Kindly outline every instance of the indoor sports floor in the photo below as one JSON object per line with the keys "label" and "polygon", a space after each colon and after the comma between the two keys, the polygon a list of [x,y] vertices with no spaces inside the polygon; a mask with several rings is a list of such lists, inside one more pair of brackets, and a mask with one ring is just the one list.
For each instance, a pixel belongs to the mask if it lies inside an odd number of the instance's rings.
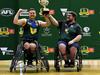
{"label": "indoor sports floor", "polygon": [[[35,71],[29,70],[28,69],[26,73],[21,72],[19,69],[15,72],[9,72],[9,68],[10,64],[11,61],[0,61],[0,75],[34,75],[32,74],[37,75],[100,75],[100,65],[96,65],[96,63],[94,66],[94,63],[91,63],[91,66],[90,64],[88,65],[83,65],[82,71],[80,72],[75,71],[75,69],[69,69],[71,70],[62,68],[60,72],[56,72],[54,68],[52,67],[51,65],[50,70],[51,71],[47,72],[45,70],[37,72],[34,70]],[[99,64],[100,62],[100,61],[98,62]],[[92,64],[93,64],[93,65],[92,66]]]}

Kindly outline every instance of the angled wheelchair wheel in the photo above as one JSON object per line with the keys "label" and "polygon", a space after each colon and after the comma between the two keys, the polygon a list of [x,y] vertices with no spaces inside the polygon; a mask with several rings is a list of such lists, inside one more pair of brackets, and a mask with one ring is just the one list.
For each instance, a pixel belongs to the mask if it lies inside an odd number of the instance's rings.
{"label": "angled wheelchair wheel", "polygon": [[82,60],[79,60],[79,63],[77,67],[77,72],[81,71],[82,69]]}
{"label": "angled wheelchair wheel", "polygon": [[56,71],[59,72],[60,72],[60,68],[62,64],[61,60],[62,62],[61,58],[62,60],[61,53],[59,51],[58,47],[55,48],[54,59],[55,59],[54,62],[54,66]]}
{"label": "angled wheelchair wheel", "polygon": [[80,53],[77,57],[78,61],[77,66],[77,72],[80,72],[82,69],[82,55]]}
{"label": "angled wheelchair wheel", "polygon": [[48,73],[50,68],[49,65],[49,63],[46,57],[46,56],[45,52],[44,54],[39,44],[36,42],[37,46],[38,46],[36,52],[36,56],[38,60],[41,60],[41,65],[40,63],[41,67],[41,71],[44,67]]}
{"label": "angled wheelchair wheel", "polygon": [[16,70],[17,60],[13,59],[11,63],[10,70],[11,73],[14,69],[14,72]]}
{"label": "angled wheelchair wheel", "polygon": [[23,72],[24,73],[26,73],[26,67],[24,67]]}
{"label": "angled wheelchair wheel", "polygon": [[82,68],[81,66],[82,65],[78,63],[77,66],[77,72],[80,72]]}
{"label": "angled wheelchair wheel", "polygon": [[42,60],[45,68],[48,73],[50,68],[49,65],[48,60],[44,59]]}
{"label": "angled wheelchair wheel", "polygon": [[56,67],[56,71],[59,72],[60,72],[60,67]]}
{"label": "angled wheelchair wheel", "polygon": [[41,63],[41,71],[43,68],[44,67],[48,73],[50,68],[49,63],[47,59],[45,54],[40,54],[41,58],[40,57]]}
{"label": "angled wheelchair wheel", "polygon": [[19,45],[18,43],[17,49],[14,56],[13,57],[12,61],[11,62],[10,68],[10,72],[14,71],[12,70],[16,71],[16,66],[19,60],[23,54],[22,53],[22,47],[23,43],[22,41]]}
{"label": "angled wheelchair wheel", "polygon": [[54,63],[55,70],[58,72],[60,72],[60,68],[59,61],[57,60],[55,60]]}

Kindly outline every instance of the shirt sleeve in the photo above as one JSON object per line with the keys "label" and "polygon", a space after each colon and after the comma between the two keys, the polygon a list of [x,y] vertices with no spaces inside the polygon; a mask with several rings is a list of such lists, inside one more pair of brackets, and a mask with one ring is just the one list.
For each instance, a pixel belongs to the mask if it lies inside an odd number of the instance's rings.
{"label": "shirt sleeve", "polygon": [[62,21],[58,21],[59,26],[57,27],[60,28],[62,27],[62,25],[63,22]]}
{"label": "shirt sleeve", "polygon": [[82,33],[82,27],[79,25],[77,25],[76,29],[77,27],[77,33],[78,35],[82,35],[83,31]]}

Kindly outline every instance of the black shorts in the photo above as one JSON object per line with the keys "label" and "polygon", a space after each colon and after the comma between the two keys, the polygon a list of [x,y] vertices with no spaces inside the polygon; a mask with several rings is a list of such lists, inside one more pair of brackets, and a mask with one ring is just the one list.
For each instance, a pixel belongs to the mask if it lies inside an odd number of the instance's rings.
{"label": "black shorts", "polygon": [[33,43],[31,42],[37,41],[38,38],[35,36],[25,36],[24,38],[23,36],[23,41],[26,42]]}
{"label": "black shorts", "polygon": [[28,38],[28,39],[23,38],[23,42],[25,43],[26,42],[31,43],[35,43],[33,42],[38,40],[33,38],[32,40],[32,38]]}
{"label": "black shorts", "polygon": [[57,45],[59,45],[61,43],[65,44],[68,49],[73,46],[77,48],[79,51],[80,47],[79,43],[76,42],[70,45],[68,45],[68,41],[62,40],[60,41],[58,41]]}

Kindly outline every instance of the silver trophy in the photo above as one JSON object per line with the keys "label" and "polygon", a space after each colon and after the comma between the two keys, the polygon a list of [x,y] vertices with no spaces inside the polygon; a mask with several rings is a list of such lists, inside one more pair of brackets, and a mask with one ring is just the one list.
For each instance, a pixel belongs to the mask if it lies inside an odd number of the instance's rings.
{"label": "silver trophy", "polygon": [[49,14],[49,9],[45,7],[48,6],[49,2],[48,0],[38,0],[39,2],[39,4],[44,8],[41,8],[39,14],[41,15],[45,14]]}

